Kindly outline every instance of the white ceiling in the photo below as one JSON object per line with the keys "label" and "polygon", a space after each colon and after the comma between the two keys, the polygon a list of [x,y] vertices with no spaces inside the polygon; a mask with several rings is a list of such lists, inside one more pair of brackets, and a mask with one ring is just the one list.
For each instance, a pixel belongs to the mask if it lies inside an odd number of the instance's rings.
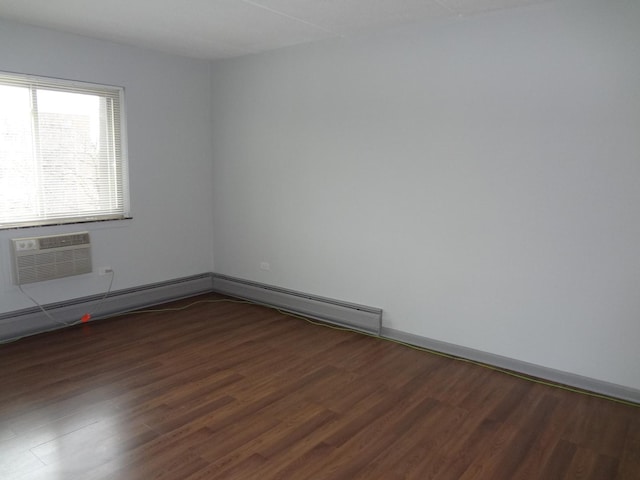
{"label": "white ceiling", "polygon": [[551,0],[99,0],[0,0],[0,18],[142,47],[188,56],[209,59],[218,59],[271,50],[302,43],[341,37],[349,37],[369,32],[442,17],[476,14],[490,10],[519,7]]}

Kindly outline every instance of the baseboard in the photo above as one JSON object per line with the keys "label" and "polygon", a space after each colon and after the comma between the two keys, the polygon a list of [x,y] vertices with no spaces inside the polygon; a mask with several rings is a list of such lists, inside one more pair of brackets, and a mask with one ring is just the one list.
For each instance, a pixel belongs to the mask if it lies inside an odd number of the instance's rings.
{"label": "baseboard", "polygon": [[357,330],[378,335],[381,329],[382,309],[350,303],[250,281],[233,277],[217,274],[212,274],[213,284],[213,291],[223,294],[278,308],[290,312],[302,315],[329,323],[348,327]]}
{"label": "baseboard", "polygon": [[[55,303],[44,305],[44,307],[55,320],[64,323],[77,322],[85,313],[94,311],[99,304],[100,308],[93,316],[93,320],[99,319],[122,313],[204,293],[211,292],[212,282],[210,272],[197,275],[111,292],[107,298],[100,305],[103,295],[96,295]],[[0,342],[7,341],[42,332],[65,327],[59,323],[53,323],[37,306],[26,309],[0,314]]]}
{"label": "baseboard", "polygon": [[454,356],[475,361],[564,385],[640,404],[640,390],[635,389],[566,372],[478,350],[432,339],[386,327],[382,327],[380,336],[386,338]]}
{"label": "baseboard", "polygon": [[[248,300],[330,323],[343,326],[428,349],[479,362],[565,385],[621,399],[640,404],[640,390],[545,367],[494,354],[425,337],[382,326],[382,309],[340,301],[218,274],[203,273],[196,275],[112,292],[100,306],[100,311],[93,315],[94,320],[205,293],[214,292]],[[26,309],[0,314],[0,342],[8,341],[30,335],[63,327],[45,316],[37,306]],[[75,322],[87,312],[92,312],[102,299],[102,295],[96,295],[45,305],[46,310],[58,321],[68,323]]]}

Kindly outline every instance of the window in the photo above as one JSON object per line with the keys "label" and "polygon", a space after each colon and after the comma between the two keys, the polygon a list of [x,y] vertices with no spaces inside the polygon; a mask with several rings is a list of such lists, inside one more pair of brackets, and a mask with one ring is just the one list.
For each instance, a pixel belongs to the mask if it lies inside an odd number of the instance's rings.
{"label": "window", "polygon": [[125,147],[124,143],[123,88],[81,83],[48,78],[11,74],[0,72],[0,228],[83,222],[127,218],[129,214]]}

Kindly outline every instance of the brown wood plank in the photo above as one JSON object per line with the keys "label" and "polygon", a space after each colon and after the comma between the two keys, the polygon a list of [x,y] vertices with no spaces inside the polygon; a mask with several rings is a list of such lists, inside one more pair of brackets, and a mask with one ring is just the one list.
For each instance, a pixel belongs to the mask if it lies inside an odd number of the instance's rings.
{"label": "brown wood plank", "polygon": [[640,469],[640,408],[539,385],[474,365],[423,352],[369,336],[317,326],[264,307],[231,301],[219,295],[207,295],[167,305],[176,308],[201,300],[215,300],[177,311],[132,314],[24,339],[0,348],[0,478],[14,480],[106,480],[327,479],[370,480],[423,479],[452,480],[538,479],[637,480]]}

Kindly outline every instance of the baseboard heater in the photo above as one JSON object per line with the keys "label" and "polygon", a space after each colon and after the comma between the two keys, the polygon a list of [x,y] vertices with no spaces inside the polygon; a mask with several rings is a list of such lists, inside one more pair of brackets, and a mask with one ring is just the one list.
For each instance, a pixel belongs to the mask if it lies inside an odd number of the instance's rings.
{"label": "baseboard heater", "polygon": [[[191,276],[113,291],[105,298],[103,293],[54,303],[45,304],[44,308],[58,321],[68,323],[77,322],[87,311],[94,312],[93,320],[98,320],[112,315],[125,313],[158,305],[177,300],[211,292],[211,276],[209,272]],[[45,316],[39,308],[34,306],[20,310],[13,311],[0,314],[0,343],[25,336],[43,332],[62,327],[61,324],[52,323],[50,319]]]}
{"label": "baseboard heater", "polygon": [[213,291],[230,296],[248,300],[312,318],[376,335],[380,335],[382,318],[382,309],[360,305],[313,295],[219,274],[213,274]]}

